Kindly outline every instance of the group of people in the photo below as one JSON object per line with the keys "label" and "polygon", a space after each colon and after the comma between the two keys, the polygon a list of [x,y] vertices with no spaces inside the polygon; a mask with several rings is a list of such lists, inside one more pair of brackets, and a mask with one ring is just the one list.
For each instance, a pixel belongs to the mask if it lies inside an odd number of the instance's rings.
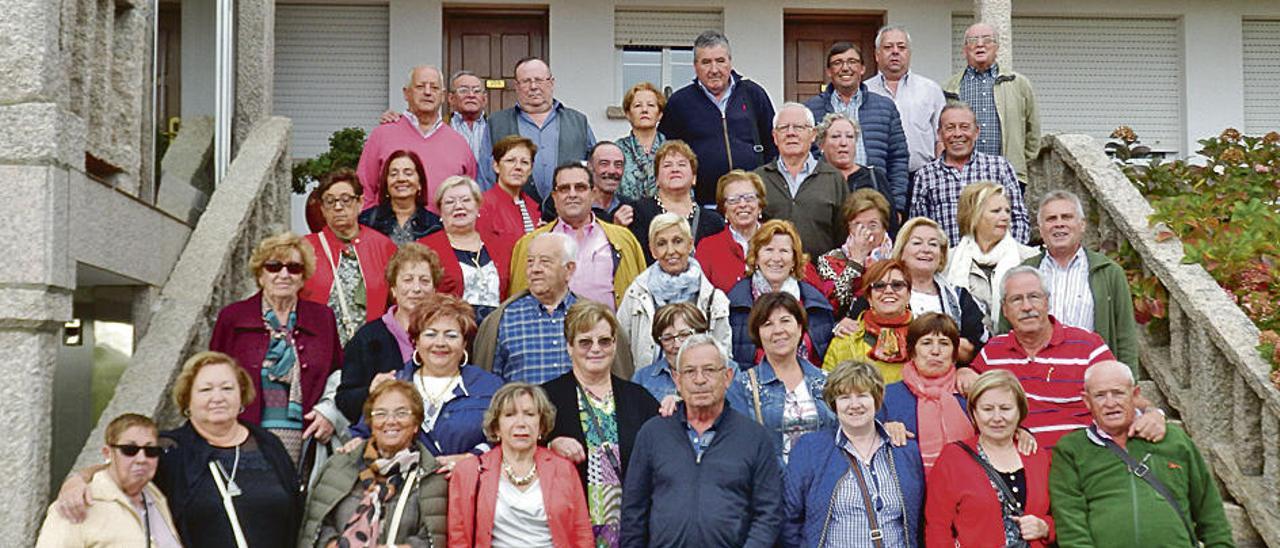
{"label": "group of people", "polygon": [[827,51],[828,88],[807,102],[773,106],[763,88],[734,71],[728,38],[709,30],[694,41],[695,81],[667,97],[650,83],[637,84],[622,99],[633,131],[615,142],[597,141],[585,117],[554,98],[555,80],[546,61],[526,58],[515,65],[517,105],[488,115],[482,80],[463,70],[448,82],[434,66],[416,67],[404,86],[405,112],[389,112],[368,139],[357,170],[335,170],[310,195],[314,234],[279,234],[258,243],[248,266],[261,291],[219,311],[208,350],[188,358],[171,391],[184,424],[163,432],[147,417],[125,414],[106,429],[105,463],[68,476],[42,530],[40,546],[79,546],[101,541],[162,546],[972,546],[1229,546],[1232,537],[1210,471],[1188,436],[1142,396],[1133,378],[1139,351],[1131,299],[1122,268],[1083,245],[1087,217],[1078,196],[1049,191],[1034,212],[1044,250],[1028,247],[1032,223],[1020,184],[1039,137],[1034,98],[1028,80],[996,65],[996,30],[979,22],[965,32],[966,69],[944,87],[910,72],[910,37],[904,28],[886,27],[875,39],[879,74],[863,82],[863,51],[840,42]]}

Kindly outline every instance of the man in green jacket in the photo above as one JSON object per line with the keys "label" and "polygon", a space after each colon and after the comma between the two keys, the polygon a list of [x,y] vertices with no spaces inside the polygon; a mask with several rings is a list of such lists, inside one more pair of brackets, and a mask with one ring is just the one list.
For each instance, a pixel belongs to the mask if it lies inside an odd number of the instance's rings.
{"label": "man in green jacket", "polygon": [[[1038,226],[1046,251],[1026,260],[1022,264],[1037,267],[1043,275],[1050,294],[1050,313],[1062,323],[1096,332],[1101,336],[1118,360],[1137,370],[1139,355],[1138,329],[1134,314],[1131,295],[1124,269],[1103,254],[1082,248],[1082,244],[1086,223],[1080,198],[1069,191],[1057,190],[1047,194],[1041,199],[1037,212]],[[1008,319],[1001,318],[998,328],[999,333],[1009,332]]]}
{"label": "man in green jacket", "polygon": [[[1180,427],[1168,423],[1165,437],[1157,443],[1130,436],[1136,414],[1134,400],[1140,395],[1130,369],[1117,361],[1095,363],[1085,373],[1083,399],[1095,424],[1064,436],[1055,447],[1049,482],[1058,542],[1061,547],[1192,547],[1202,545],[1207,548],[1235,546],[1221,499],[1209,469],[1194,443]],[[1170,502],[1148,480],[1153,477],[1164,486],[1176,505]],[[1126,453],[1137,465],[1131,469],[1118,452]]]}

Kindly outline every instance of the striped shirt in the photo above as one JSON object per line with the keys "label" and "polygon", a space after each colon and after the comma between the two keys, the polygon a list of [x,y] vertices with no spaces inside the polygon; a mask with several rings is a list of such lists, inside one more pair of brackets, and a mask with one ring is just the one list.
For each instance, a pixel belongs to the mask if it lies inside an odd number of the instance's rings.
{"label": "striped shirt", "polygon": [[1067,325],[1091,331],[1094,329],[1094,304],[1089,279],[1089,264],[1082,245],[1064,268],[1046,252],[1039,266],[1049,291],[1050,313]]}
{"label": "striped shirt", "polygon": [[1021,190],[1014,167],[1002,156],[986,154],[975,150],[962,168],[958,169],[945,164],[945,153],[935,161],[925,164],[914,176],[912,197],[910,207],[910,217],[925,216],[938,222],[946,233],[952,248],[958,245],[962,234],[958,218],[958,205],[960,194],[966,185],[989,180],[1003,186],[1005,196],[1009,199],[1011,211],[1010,230],[1016,240],[1025,244],[1028,240],[1030,232],[1028,217]]}
{"label": "striped shirt", "polygon": [[980,130],[975,149],[986,154],[998,155],[1002,154],[1002,140],[1000,120],[994,95],[994,87],[999,75],[998,65],[993,65],[983,72],[970,67],[966,68],[959,84],[959,99],[968,104],[973,111]]}
{"label": "striped shirt", "polygon": [[1090,331],[1065,325],[1050,315],[1053,333],[1047,345],[1032,356],[1028,355],[1012,332],[990,339],[972,363],[972,368],[980,373],[993,369],[1006,369],[1015,374],[1020,381],[1028,399],[1029,411],[1023,425],[1035,434],[1040,447],[1052,447],[1060,437],[1073,430],[1086,427],[1093,421],[1084,404],[1081,395],[1085,370],[1094,363],[1116,359],[1099,335]]}
{"label": "striped shirt", "polygon": [[577,299],[569,292],[553,311],[548,312],[545,306],[532,295],[526,295],[510,303],[502,314],[498,330],[498,346],[493,361],[492,372],[509,382],[518,381],[540,384],[560,376],[572,369],[564,334],[564,320],[567,310]]}
{"label": "striped shirt", "polygon": [[[883,537],[883,546],[888,547],[908,546],[905,529],[905,504],[902,490],[893,464],[889,440],[884,438],[868,464],[862,461],[841,429],[836,428],[836,443],[847,456],[853,458],[862,472]],[[875,544],[871,537],[870,526],[858,481],[851,468],[840,479],[836,486],[830,509],[830,521],[824,546],[858,548],[874,548]]]}

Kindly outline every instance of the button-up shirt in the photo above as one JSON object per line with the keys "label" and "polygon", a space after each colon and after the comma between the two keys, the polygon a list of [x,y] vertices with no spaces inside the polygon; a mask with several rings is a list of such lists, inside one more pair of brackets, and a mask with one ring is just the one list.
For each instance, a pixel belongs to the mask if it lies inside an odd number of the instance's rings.
{"label": "button-up shirt", "polygon": [[1094,304],[1088,277],[1089,273],[1088,259],[1081,245],[1066,267],[1062,267],[1050,254],[1045,253],[1039,267],[1049,291],[1050,306],[1049,310],[1051,314],[1064,324],[1092,331],[1094,326]]}
{"label": "button-up shirt", "polygon": [[[560,121],[559,112],[563,105],[557,100],[553,100],[553,107],[540,127],[522,108],[517,107],[517,122],[519,134],[533,141],[538,151],[533,161],[532,178],[541,198],[545,199],[551,195],[554,171],[557,167],[560,131]],[[594,146],[596,139],[589,125],[587,131],[587,148]],[[491,158],[492,154],[490,150],[486,157]]]}
{"label": "button-up shirt", "polygon": [[716,432],[714,423],[700,435],[687,420],[683,420],[684,425],[695,456],[695,461],[699,463],[705,451],[711,444],[714,439]]}
{"label": "button-up shirt", "polygon": [[[450,126],[466,140],[477,162],[483,161],[492,153],[487,121],[487,118],[483,112],[473,123],[468,123],[462,116],[455,113],[450,120]],[[480,183],[484,190],[492,186]],[[490,165],[489,170],[493,170]]]}
{"label": "button-up shirt", "polygon": [[908,170],[913,173],[936,158],[937,130],[941,111],[946,102],[944,92],[937,83],[923,76],[907,72],[899,82],[895,93],[889,89],[883,72],[864,82],[869,91],[888,97],[894,101],[901,116],[903,128],[910,153],[909,166]]}
{"label": "button-up shirt", "polygon": [[603,229],[596,221],[593,214],[592,219],[577,230],[562,220],[558,221],[552,229],[553,232],[564,234],[573,238],[578,243],[578,254],[576,258],[576,269],[569,283],[570,289],[575,293],[581,296],[608,306],[611,311],[616,309],[616,301],[614,293],[614,272],[613,249]]}
{"label": "button-up shirt", "polygon": [[[859,468],[863,476],[875,510],[877,523],[883,535],[883,546],[907,546],[904,517],[905,503],[901,487],[896,480],[897,475],[891,462],[889,440],[882,433],[880,446],[876,449],[869,462],[864,462],[854,449],[842,429],[836,428],[836,444]],[[858,481],[851,467],[841,478],[837,484],[830,508],[830,524],[827,545],[855,548],[874,548],[876,544],[871,537],[871,529]]]}
{"label": "button-up shirt", "polygon": [[677,388],[666,358],[659,347],[657,357],[652,364],[636,371],[633,375],[632,381],[640,385],[650,392],[659,402],[669,395],[677,395]]}
{"label": "button-up shirt", "polygon": [[540,384],[560,376],[572,369],[564,334],[564,320],[567,309],[577,300],[570,292],[551,312],[530,293],[510,303],[501,315],[497,339],[499,343],[493,360],[492,371],[507,381],[518,381]]}
{"label": "button-up shirt", "polygon": [[[837,113],[842,113],[850,119],[860,124],[859,111],[864,99],[860,86],[848,101],[842,100],[841,95],[838,90],[832,89],[830,101],[831,111]],[[855,154],[858,161],[865,162],[867,156],[865,148],[863,131],[858,131]],[[823,120],[816,120],[818,124]]]}
{"label": "button-up shirt", "polygon": [[970,67],[966,68],[959,84],[959,95],[961,100],[969,105],[973,111],[980,130],[976,150],[987,154],[998,155],[1003,154],[1002,147],[1000,120],[994,96],[994,87],[999,74],[998,65],[993,65],[983,72]]}
{"label": "button-up shirt", "polygon": [[724,117],[728,102],[736,86],[736,81],[731,75],[729,78],[729,84],[719,99],[704,86],[700,80],[694,79],[699,87],[708,98],[719,110]]}
{"label": "button-up shirt", "polygon": [[791,197],[795,197],[806,178],[813,173],[817,166],[818,162],[810,153],[807,157],[799,173],[793,176],[781,156],[776,160],[778,169],[784,178],[790,191]]}
{"label": "button-up shirt", "polygon": [[946,164],[946,154],[921,168],[914,177],[910,217],[925,216],[937,221],[947,234],[951,247],[956,246],[962,236],[957,217],[957,212],[959,197],[964,187],[975,182],[990,181],[1001,185],[1011,205],[1011,221],[1009,229],[1017,241],[1025,244],[1029,237],[1029,222],[1020,187],[1013,166],[1003,157],[974,151],[966,163],[958,169]]}

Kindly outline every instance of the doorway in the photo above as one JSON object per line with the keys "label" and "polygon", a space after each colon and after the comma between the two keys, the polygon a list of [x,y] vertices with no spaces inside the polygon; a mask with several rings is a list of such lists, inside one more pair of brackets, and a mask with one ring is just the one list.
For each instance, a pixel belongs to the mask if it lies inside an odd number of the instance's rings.
{"label": "doorway", "polygon": [[864,80],[878,73],[874,55],[874,42],[876,33],[884,23],[884,13],[864,14],[803,12],[784,14],[784,100],[801,102],[821,92],[826,84],[825,64],[827,49],[836,42],[847,41],[857,45],[862,54],[865,71]]}
{"label": "doorway", "polygon": [[488,111],[493,112],[514,106],[516,102],[514,68],[517,61],[526,57],[534,56],[547,60],[548,17],[545,9],[518,9],[446,8],[444,13],[445,57],[446,78],[457,71],[465,69],[473,72],[484,81],[488,94]]}

